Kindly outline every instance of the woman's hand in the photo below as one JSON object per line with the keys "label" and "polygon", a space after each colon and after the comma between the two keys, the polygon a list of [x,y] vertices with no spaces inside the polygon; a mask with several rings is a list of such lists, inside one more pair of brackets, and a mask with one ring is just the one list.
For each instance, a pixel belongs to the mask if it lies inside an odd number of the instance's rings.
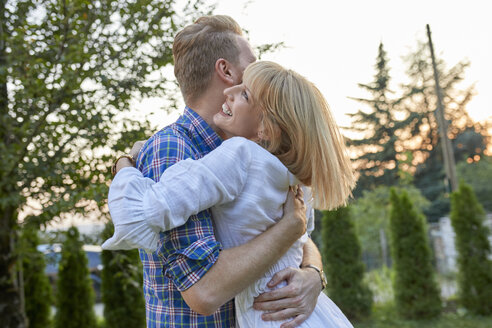
{"label": "woman's hand", "polygon": [[297,186],[290,186],[286,201],[283,206],[283,214],[282,221],[288,222],[292,224],[292,232],[298,236],[298,238],[302,236],[306,231],[306,206],[304,202],[304,196],[302,188],[296,185]]}
{"label": "woman's hand", "polygon": [[131,155],[134,160],[132,162],[130,159],[126,158],[121,158],[117,161],[116,165],[116,169],[115,172],[118,173],[120,169],[124,168],[125,167],[133,167],[135,166],[135,162],[138,155],[145,142],[146,141],[137,141],[133,146],[129,154]]}
{"label": "woman's hand", "polygon": [[135,142],[135,143],[132,148],[130,152],[130,155],[136,160],[137,157],[141,149],[145,143],[146,142],[145,140],[141,141],[143,140]]}

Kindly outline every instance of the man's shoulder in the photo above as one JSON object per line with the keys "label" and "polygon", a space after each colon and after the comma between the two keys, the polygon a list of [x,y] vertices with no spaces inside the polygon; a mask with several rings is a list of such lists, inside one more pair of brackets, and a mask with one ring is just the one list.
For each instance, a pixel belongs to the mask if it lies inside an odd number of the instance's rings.
{"label": "man's shoulder", "polygon": [[142,148],[137,159],[137,167],[145,176],[156,179],[168,167],[174,164],[178,161],[188,158],[194,158],[196,151],[191,139],[188,134],[186,129],[179,124],[173,123],[160,130],[148,139]]}

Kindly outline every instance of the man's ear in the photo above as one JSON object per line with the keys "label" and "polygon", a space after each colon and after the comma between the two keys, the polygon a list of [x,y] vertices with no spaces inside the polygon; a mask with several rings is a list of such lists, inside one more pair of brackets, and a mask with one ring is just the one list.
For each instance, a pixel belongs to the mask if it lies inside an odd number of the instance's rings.
{"label": "man's ear", "polygon": [[234,79],[233,74],[232,67],[231,63],[226,60],[227,59],[220,58],[216,61],[215,66],[215,70],[217,74],[217,75],[222,82],[230,86],[234,86]]}

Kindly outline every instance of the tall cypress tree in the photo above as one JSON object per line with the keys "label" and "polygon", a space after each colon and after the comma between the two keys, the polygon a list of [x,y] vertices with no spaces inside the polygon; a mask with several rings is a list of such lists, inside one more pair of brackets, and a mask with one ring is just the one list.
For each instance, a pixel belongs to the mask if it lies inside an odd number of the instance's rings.
{"label": "tall cypress tree", "polygon": [[61,259],[58,272],[57,293],[57,310],[55,318],[55,328],[93,328],[97,325],[94,311],[94,294],[89,274],[88,262],[87,257],[82,248],[82,243],[77,228],[71,227],[66,234],[66,239],[63,245]]}
{"label": "tall cypress tree", "polygon": [[29,227],[24,227],[22,233],[21,241],[22,249],[23,278],[24,282],[25,311],[28,319],[30,328],[45,328],[49,326],[50,322],[50,314],[52,299],[52,292],[50,283],[45,271],[46,265],[44,255],[36,249],[39,243],[37,231]]}
{"label": "tall cypress tree", "polygon": [[390,193],[391,208],[390,223],[391,250],[395,272],[394,288],[397,310],[402,317],[412,319],[419,319],[436,317],[440,314],[441,304],[439,290],[435,281],[431,261],[431,254],[426,235],[423,216],[418,214],[409,199],[406,191],[402,191],[400,197],[393,187]]}
{"label": "tall cypress tree", "polygon": [[463,306],[472,312],[483,315],[492,315],[492,263],[490,259],[491,249],[488,237],[490,232],[484,224],[484,212],[473,191],[469,186],[461,182],[458,191],[451,194],[451,221],[456,235],[455,239],[456,247],[458,251],[459,277],[459,299]]}
{"label": "tall cypress tree", "polygon": [[[126,251],[102,251],[102,258],[103,267],[102,276],[102,299],[105,306],[104,311],[105,323],[107,328],[134,328],[145,327],[146,322],[145,313],[145,306],[142,289],[142,271],[141,264],[137,249]],[[103,239],[107,239],[113,235],[114,228],[112,222],[109,221],[102,234]]]}
{"label": "tall cypress tree", "polygon": [[361,319],[369,316],[372,304],[372,294],[368,287],[363,283],[364,266],[361,260],[361,250],[350,215],[350,211],[348,207],[344,207],[333,211],[326,211],[323,216],[322,223],[322,235],[323,245],[322,252],[328,280],[327,292],[332,299],[350,319]]}
{"label": "tall cypress tree", "polygon": [[372,82],[368,84],[358,84],[360,88],[370,93],[371,98],[351,98],[367,106],[369,110],[362,110],[350,115],[353,120],[350,130],[364,134],[363,138],[350,140],[350,144],[360,155],[356,161],[360,175],[355,194],[360,195],[363,190],[372,189],[376,186],[382,184],[390,186],[395,184],[398,178],[397,155],[395,144],[398,139],[396,132],[404,123],[396,120],[395,115],[398,103],[390,97],[391,91],[389,85],[391,80],[390,76],[387,55],[382,43],[380,43],[375,67],[376,73]]}

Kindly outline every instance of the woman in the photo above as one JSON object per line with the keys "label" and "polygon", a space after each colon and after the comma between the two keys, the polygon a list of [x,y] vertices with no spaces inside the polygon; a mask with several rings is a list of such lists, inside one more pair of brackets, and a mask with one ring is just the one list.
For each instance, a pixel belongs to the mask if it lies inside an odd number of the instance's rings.
{"label": "woman", "polygon": [[[289,187],[300,183],[312,189],[312,205],[321,209],[332,209],[345,203],[354,185],[354,178],[350,162],[346,154],[343,141],[324,98],[314,85],[301,76],[274,63],[268,62],[257,62],[249,66],[244,73],[242,84],[225,90],[226,100],[221,111],[214,116],[214,124],[223,131],[227,139],[223,144],[201,159],[180,161],[166,170],[158,183],[143,177],[139,171],[133,168],[125,168],[116,176],[110,189],[109,202],[111,214],[116,228],[114,236],[102,246],[107,249],[120,249],[138,246],[150,249],[156,249],[159,231],[166,231],[183,224],[190,215],[211,207],[215,225],[215,234],[225,248],[234,247],[249,241],[275,223],[282,214],[282,209]],[[237,320],[239,327],[278,327],[281,323],[261,321],[261,312],[252,309],[253,299],[261,293],[269,290],[267,285],[274,273],[287,267],[299,267],[302,259],[302,247],[308,237],[305,233],[264,276],[235,297]],[[300,326],[305,327],[353,327],[332,301],[322,292],[314,313]],[[130,188],[133,197],[127,196]]]}

